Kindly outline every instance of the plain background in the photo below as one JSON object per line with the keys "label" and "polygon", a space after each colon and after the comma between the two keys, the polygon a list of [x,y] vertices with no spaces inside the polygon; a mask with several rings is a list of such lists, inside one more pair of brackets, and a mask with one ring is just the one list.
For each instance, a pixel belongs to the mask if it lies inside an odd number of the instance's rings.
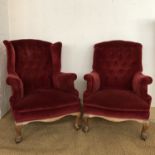
{"label": "plain background", "polygon": [[[155,77],[155,71],[154,67],[155,63],[155,7],[155,0],[81,0],[0,0],[0,40],[7,39],[20,39],[29,38],[46,40],[53,42],[60,41],[63,43],[62,54],[62,71],[67,72],[75,72],[78,76],[76,83],[76,87],[80,92],[81,95],[86,87],[86,83],[83,79],[83,75],[91,71],[92,67],[93,49],[93,45],[98,42],[112,40],[127,40],[139,42],[143,44],[143,65],[144,73]],[[1,43],[0,52],[1,58],[3,63],[0,67],[0,89],[2,97],[1,98],[1,103],[6,110],[8,103],[8,97],[10,94],[10,89],[4,84],[6,61],[6,56],[4,47]],[[149,92],[153,97],[152,106],[155,106],[155,87],[153,83],[149,88]]]}
{"label": "plain background", "polygon": [[9,97],[11,93],[11,92],[8,85],[7,87],[5,80],[6,80],[6,55],[5,48],[2,42],[4,39],[8,39],[9,37],[9,23],[8,6],[8,1],[6,0],[0,0],[0,118],[8,111],[9,105]]}

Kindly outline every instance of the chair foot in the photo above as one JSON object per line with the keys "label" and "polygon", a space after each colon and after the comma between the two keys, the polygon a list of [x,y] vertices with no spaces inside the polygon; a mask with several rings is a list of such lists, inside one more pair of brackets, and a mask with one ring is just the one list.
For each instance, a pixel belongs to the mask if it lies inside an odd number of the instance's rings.
{"label": "chair foot", "polygon": [[86,133],[89,131],[89,127],[88,126],[84,126],[82,129],[83,132]]}
{"label": "chair foot", "polygon": [[89,131],[88,118],[89,117],[84,116],[83,121],[83,126],[82,130],[85,134],[86,133]]}
{"label": "chair foot", "polygon": [[19,143],[22,142],[23,139],[22,134],[22,126],[20,125],[15,125],[16,134],[15,141],[17,145]]}
{"label": "chair foot", "polygon": [[17,144],[21,142],[22,142],[23,139],[22,136],[19,136],[15,137],[15,143]]}
{"label": "chair foot", "polygon": [[144,121],[143,126],[141,132],[141,139],[145,141],[148,137],[148,135],[147,131],[149,127],[149,121],[145,122]]}
{"label": "chair foot", "polygon": [[74,125],[75,130],[80,130],[81,128],[81,113],[75,117],[77,118],[76,119]]}

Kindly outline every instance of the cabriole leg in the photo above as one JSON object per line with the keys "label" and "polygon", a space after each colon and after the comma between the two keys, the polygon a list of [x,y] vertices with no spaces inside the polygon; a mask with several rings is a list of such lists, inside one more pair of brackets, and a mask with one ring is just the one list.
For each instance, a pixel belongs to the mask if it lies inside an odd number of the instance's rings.
{"label": "cabriole leg", "polygon": [[147,122],[144,122],[142,127],[141,134],[141,139],[145,141],[148,137],[147,131],[149,127],[149,121],[145,121]]}
{"label": "cabriole leg", "polygon": [[76,117],[76,119],[74,125],[75,129],[78,130],[81,128],[81,113],[79,113]]}
{"label": "cabriole leg", "polygon": [[82,127],[83,132],[87,133],[89,131],[88,118],[89,117],[85,116],[83,118],[83,129]]}
{"label": "cabriole leg", "polygon": [[20,125],[17,125],[15,124],[16,135],[15,140],[16,143],[20,143],[23,139],[22,134],[22,127],[24,126]]}

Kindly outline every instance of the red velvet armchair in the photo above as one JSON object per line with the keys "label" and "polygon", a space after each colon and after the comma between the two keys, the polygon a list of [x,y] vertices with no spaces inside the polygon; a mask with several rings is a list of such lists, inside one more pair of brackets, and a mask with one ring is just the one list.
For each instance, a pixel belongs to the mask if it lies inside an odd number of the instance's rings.
{"label": "red velvet armchair", "polygon": [[141,134],[141,138],[145,140],[147,137],[146,131],[148,127],[149,123],[149,113],[151,101],[151,96],[147,94],[147,86],[152,83],[152,78],[148,76],[142,75],[142,45],[138,43],[125,41],[111,41],[107,42],[97,43],[94,48],[93,71],[89,74],[85,74],[84,78],[87,82],[87,88],[84,94],[84,127],[83,129],[86,133],[89,129],[88,124],[88,118],[93,117],[100,117],[108,120],[115,121],[121,121],[132,120],[137,121],[143,123]]}
{"label": "red velvet armchair", "polygon": [[61,66],[61,50],[62,44],[59,42],[53,44],[49,42],[38,40],[27,39],[27,40],[4,41],[7,51],[7,70],[8,72],[7,83],[11,86],[13,94],[10,98],[11,110],[15,120],[15,124],[16,130],[17,135],[15,140],[17,143],[22,141],[22,137],[21,130],[23,125],[36,121],[43,121],[45,122],[57,120],[65,116],[70,115],[74,115],[78,117],[76,117],[75,126],[78,130],[79,126],[80,108],[80,102],[77,91],[74,87],[74,81],[77,77],[76,74],[70,73],[64,73],[60,72]]}

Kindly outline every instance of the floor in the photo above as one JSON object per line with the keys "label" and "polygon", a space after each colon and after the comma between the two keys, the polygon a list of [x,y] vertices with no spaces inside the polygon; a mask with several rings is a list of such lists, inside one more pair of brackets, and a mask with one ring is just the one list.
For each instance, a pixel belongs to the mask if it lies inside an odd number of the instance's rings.
{"label": "floor", "polygon": [[[86,134],[81,131],[75,131],[73,127],[73,123],[74,119],[73,117],[67,117],[61,120],[51,123],[33,123],[28,125],[24,127],[23,132],[24,139],[22,143],[19,144],[15,144],[14,139],[15,131],[12,117],[9,112],[4,118],[0,120],[0,155],[155,155],[155,123],[151,123],[148,133],[149,133],[149,137],[147,141],[141,141],[140,136],[141,124],[134,122],[129,122],[115,123],[107,121],[102,119],[96,118],[90,120],[90,131]],[[154,114],[151,116],[153,121]]]}

